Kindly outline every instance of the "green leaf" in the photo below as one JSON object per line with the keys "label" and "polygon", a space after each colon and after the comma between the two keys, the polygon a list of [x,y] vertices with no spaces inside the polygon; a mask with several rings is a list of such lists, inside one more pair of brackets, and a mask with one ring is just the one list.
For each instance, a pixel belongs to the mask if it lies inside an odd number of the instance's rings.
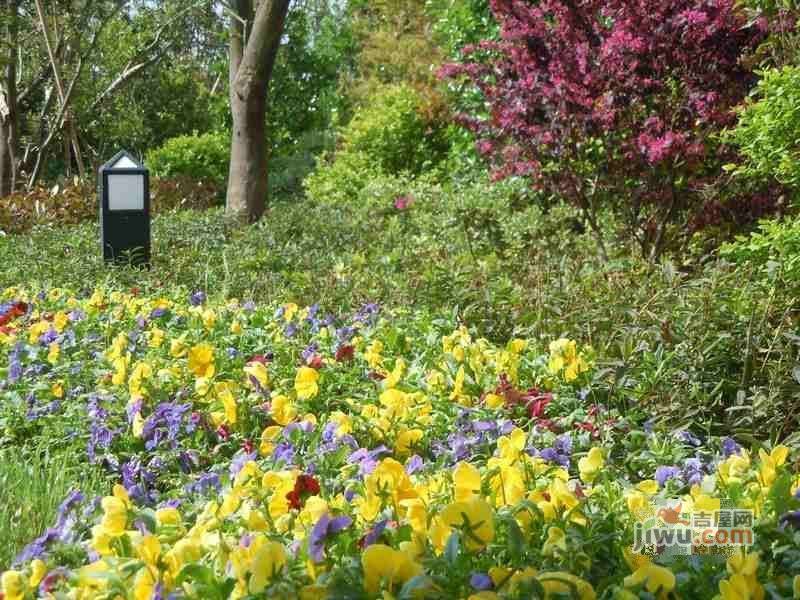
{"label": "green leaf", "polygon": [[454,565],[458,559],[460,542],[460,535],[458,531],[453,531],[446,544],[444,552],[444,556],[449,564]]}

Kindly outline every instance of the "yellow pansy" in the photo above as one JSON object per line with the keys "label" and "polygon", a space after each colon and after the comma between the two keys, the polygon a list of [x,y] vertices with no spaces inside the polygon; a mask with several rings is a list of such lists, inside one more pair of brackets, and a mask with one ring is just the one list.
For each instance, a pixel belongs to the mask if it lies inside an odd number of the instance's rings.
{"label": "yellow pansy", "polygon": [[644,586],[646,590],[652,594],[657,594],[659,598],[666,598],[667,594],[675,588],[676,581],[675,576],[668,568],[657,565],[649,561],[647,561],[634,571],[635,572],[624,579],[624,585],[628,588],[634,588],[640,586]]}
{"label": "yellow pansy", "polygon": [[62,311],[58,311],[53,318],[53,326],[58,333],[62,333],[65,329],[69,322],[69,318],[67,314]]}
{"label": "yellow pansy", "polygon": [[206,343],[201,343],[192,347],[188,353],[188,368],[196,377],[213,377],[215,372],[214,357],[214,348],[210,345]]}
{"label": "yellow pansy", "polygon": [[180,513],[177,508],[171,507],[166,507],[156,510],[155,516],[160,525],[177,526],[181,525],[182,519]]}
{"label": "yellow pansy", "polygon": [[283,315],[285,322],[290,322],[294,317],[297,313],[299,309],[298,305],[294,303],[288,303],[283,306],[284,311]]}
{"label": "yellow pansy", "polygon": [[217,316],[215,312],[211,309],[206,309],[202,314],[202,319],[204,327],[209,331],[213,329],[215,324],[217,320]]}
{"label": "yellow pansy", "polygon": [[218,385],[214,387],[218,399],[222,402],[224,410],[226,422],[232,425],[237,423],[237,404],[236,399],[229,386],[227,385]]}
{"label": "yellow pansy", "polygon": [[588,452],[587,456],[583,457],[578,461],[578,465],[581,479],[586,483],[591,484],[596,478],[600,471],[604,467],[605,462],[601,448],[597,447],[592,447]]}
{"label": "yellow pansy", "polygon": [[55,364],[58,360],[60,353],[60,346],[57,342],[53,342],[49,344],[48,350],[47,361],[51,364]]}
{"label": "yellow pansy", "polygon": [[248,589],[251,594],[257,594],[263,591],[269,581],[280,573],[286,563],[286,553],[283,545],[275,541],[270,541],[262,534],[257,534],[252,539],[249,546],[245,548],[238,546],[231,553],[230,557],[234,573],[239,580],[244,580],[246,575],[250,575]]}
{"label": "yellow pansy", "polygon": [[418,443],[422,438],[424,434],[423,430],[414,428],[416,429],[405,429],[399,432],[396,439],[395,450],[399,456],[405,456],[409,454],[412,446]]}
{"label": "yellow pansy", "polygon": [[381,354],[384,348],[383,343],[378,340],[374,340],[364,353],[364,357],[367,361],[369,366],[374,369],[379,367],[382,363],[382,358]]}
{"label": "yellow pansy", "polygon": [[156,583],[156,579],[151,571],[151,567],[146,566],[143,568],[139,569],[134,578],[133,583],[133,600],[149,600],[153,597]]}
{"label": "yellow pansy", "polygon": [[566,553],[567,550],[566,537],[564,530],[556,526],[551,526],[548,530],[548,536],[543,546],[542,550],[543,556],[557,556]]}
{"label": "yellow pansy", "polygon": [[259,384],[262,388],[266,388],[269,383],[269,376],[266,365],[258,361],[254,361],[247,364],[243,369],[245,374],[249,377],[253,377]]}
{"label": "yellow pansy", "polygon": [[54,383],[51,387],[51,393],[54,397],[59,399],[63,398],[64,394],[63,382],[59,381]]}
{"label": "yellow pansy", "polygon": [[468,406],[470,403],[469,397],[464,394],[465,371],[463,365],[459,367],[454,380],[453,387],[450,396],[450,400]]}
{"label": "yellow pansy", "polygon": [[481,478],[479,470],[473,465],[463,461],[458,463],[453,471],[454,497],[456,501],[465,501],[470,499],[481,492]]}
{"label": "yellow pansy", "polygon": [[308,367],[300,367],[297,371],[294,384],[296,393],[299,399],[309,399],[315,397],[318,393],[319,389],[318,384],[319,376],[319,372],[315,369]]}
{"label": "yellow pansy", "polygon": [[781,445],[777,445],[769,454],[761,448],[759,451],[759,456],[761,460],[761,465],[759,473],[762,485],[769,487],[775,481],[777,474],[777,468],[783,465],[786,461],[789,451],[788,447]]}
{"label": "yellow pansy", "polygon": [[46,564],[40,559],[35,559],[30,563],[31,573],[28,583],[30,587],[34,589],[38,587],[48,571]]}
{"label": "yellow pansy", "polygon": [[394,388],[399,382],[406,370],[406,361],[402,358],[397,358],[395,362],[394,368],[383,381],[383,385],[385,389]]}
{"label": "yellow pansy", "polygon": [[273,425],[275,426],[270,426],[264,429],[261,436],[259,451],[262,456],[271,456],[275,448],[276,442],[282,431],[282,426]]}
{"label": "yellow pansy", "polygon": [[[118,537],[125,533],[128,517],[129,500],[127,498],[127,493],[122,494],[118,491],[121,486],[116,485],[114,495],[104,497],[101,502],[101,506],[103,510],[103,516],[100,524],[104,532],[112,537]],[[123,493],[125,488],[122,488]]]}
{"label": "yellow pansy", "polygon": [[371,594],[378,592],[383,582],[389,591],[399,584],[401,585],[422,571],[422,567],[417,563],[405,552],[397,550],[382,544],[372,544],[361,554],[361,560],[364,573],[364,586],[366,591]]}
{"label": "yellow pansy", "polygon": [[505,401],[503,397],[497,394],[489,393],[484,398],[484,404],[489,408],[495,409],[504,407]]}
{"label": "yellow pansy", "polygon": [[174,358],[181,358],[186,355],[187,351],[187,346],[185,340],[185,335],[180,337],[172,340],[170,344],[170,355]]}
{"label": "yellow pansy", "polygon": [[111,380],[113,385],[123,385],[127,379],[127,369],[131,358],[130,353],[126,353],[126,354],[115,359],[112,364],[115,370]]}
{"label": "yellow pansy", "polygon": [[0,578],[0,584],[6,600],[23,600],[24,596],[25,588],[24,580],[21,572],[14,570],[9,570],[4,572]]}
{"label": "yellow pansy", "polygon": [[489,504],[481,498],[476,497],[466,501],[454,502],[445,507],[441,514],[442,523],[449,527],[457,527],[461,529],[464,535],[465,547],[471,551],[481,549],[493,540],[495,534],[493,516],[493,512]]}
{"label": "yellow pansy", "polygon": [[275,422],[284,426],[293,421],[297,415],[297,409],[287,396],[279,394],[271,399],[271,415]]}
{"label": "yellow pansy", "polygon": [[165,334],[164,330],[154,326],[149,333],[148,346],[152,348],[158,348],[162,345],[164,340]]}

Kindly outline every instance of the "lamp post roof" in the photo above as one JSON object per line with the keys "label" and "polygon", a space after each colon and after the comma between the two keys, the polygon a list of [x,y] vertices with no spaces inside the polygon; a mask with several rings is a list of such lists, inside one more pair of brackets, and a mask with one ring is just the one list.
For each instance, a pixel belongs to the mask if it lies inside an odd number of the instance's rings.
{"label": "lamp post roof", "polygon": [[137,161],[130,153],[124,150],[121,150],[100,167],[100,171],[103,171],[119,169],[132,169],[145,170],[144,166]]}

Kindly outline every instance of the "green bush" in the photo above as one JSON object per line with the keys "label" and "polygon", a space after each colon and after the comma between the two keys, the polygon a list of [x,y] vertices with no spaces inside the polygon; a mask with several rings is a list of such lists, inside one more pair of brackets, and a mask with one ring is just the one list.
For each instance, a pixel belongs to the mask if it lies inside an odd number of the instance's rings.
{"label": "green bush", "polygon": [[325,201],[345,201],[358,197],[368,181],[385,176],[418,175],[435,166],[446,156],[448,146],[446,128],[437,118],[425,115],[425,102],[417,92],[405,85],[381,86],[379,93],[369,102],[367,107],[359,109],[351,121],[341,132],[338,151],[322,158],[318,170],[306,180],[305,187],[310,197]]}
{"label": "green bush", "polygon": [[342,134],[344,151],[364,152],[377,162],[382,170],[389,173],[404,171],[418,174],[443,158],[447,149],[442,125],[422,113],[424,102],[420,95],[410,87],[401,84],[382,87],[366,107],[359,110]]}
{"label": "green bush", "polygon": [[195,134],[176,137],[169,140],[160,147],[148,153],[146,161],[148,167],[154,175],[161,177],[187,176],[196,179],[209,179],[223,188],[227,180],[230,156],[230,135],[223,132],[213,132],[199,135]]}
{"label": "green bush", "polygon": [[765,279],[773,281],[779,278],[793,286],[800,284],[800,218],[782,220],[766,220],[761,222],[759,229],[748,236],[738,236],[735,242],[724,245],[720,250],[721,256],[740,265],[748,265],[758,270]]}
{"label": "green bush", "polygon": [[800,110],[800,67],[788,66],[784,68],[765,70],[751,98],[741,110],[737,126],[725,134],[725,139],[737,146],[744,159],[743,164],[729,167],[737,175],[768,182],[774,180],[796,189],[800,186]]}

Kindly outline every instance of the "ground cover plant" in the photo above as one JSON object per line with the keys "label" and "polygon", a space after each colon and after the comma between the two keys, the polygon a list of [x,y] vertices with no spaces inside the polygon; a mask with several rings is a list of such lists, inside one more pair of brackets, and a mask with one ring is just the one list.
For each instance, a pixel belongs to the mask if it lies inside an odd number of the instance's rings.
{"label": "ground cover plant", "polygon": [[[516,338],[497,346],[453,321],[385,310],[373,303],[341,316],[295,305],[264,306],[244,299],[212,304],[201,291],[184,298],[101,288],[74,294],[70,290],[8,288],[3,293],[4,435],[19,435],[22,447],[35,430],[46,436],[69,422],[71,444],[85,452],[86,460],[118,474],[112,494],[92,499],[75,490],[66,497],[53,526],[23,550],[1,578],[6,599],[39,593],[85,597],[244,597],[252,595],[314,598],[409,597],[595,597],[606,592],[633,598],[639,591],[700,597],[791,593],[799,557],[793,543],[798,478],[787,446],[766,444],[744,448],[731,439],[653,428],[646,410],[616,411],[592,383],[596,365],[593,349],[565,338],[545,342]],[[629,550],[637,518],[655,506],[656,498],[674,496],[691,506],[715,510],[723,496],[755,511],[756,546],[747,554],[700,561],[682,560],[667,568]]]}

